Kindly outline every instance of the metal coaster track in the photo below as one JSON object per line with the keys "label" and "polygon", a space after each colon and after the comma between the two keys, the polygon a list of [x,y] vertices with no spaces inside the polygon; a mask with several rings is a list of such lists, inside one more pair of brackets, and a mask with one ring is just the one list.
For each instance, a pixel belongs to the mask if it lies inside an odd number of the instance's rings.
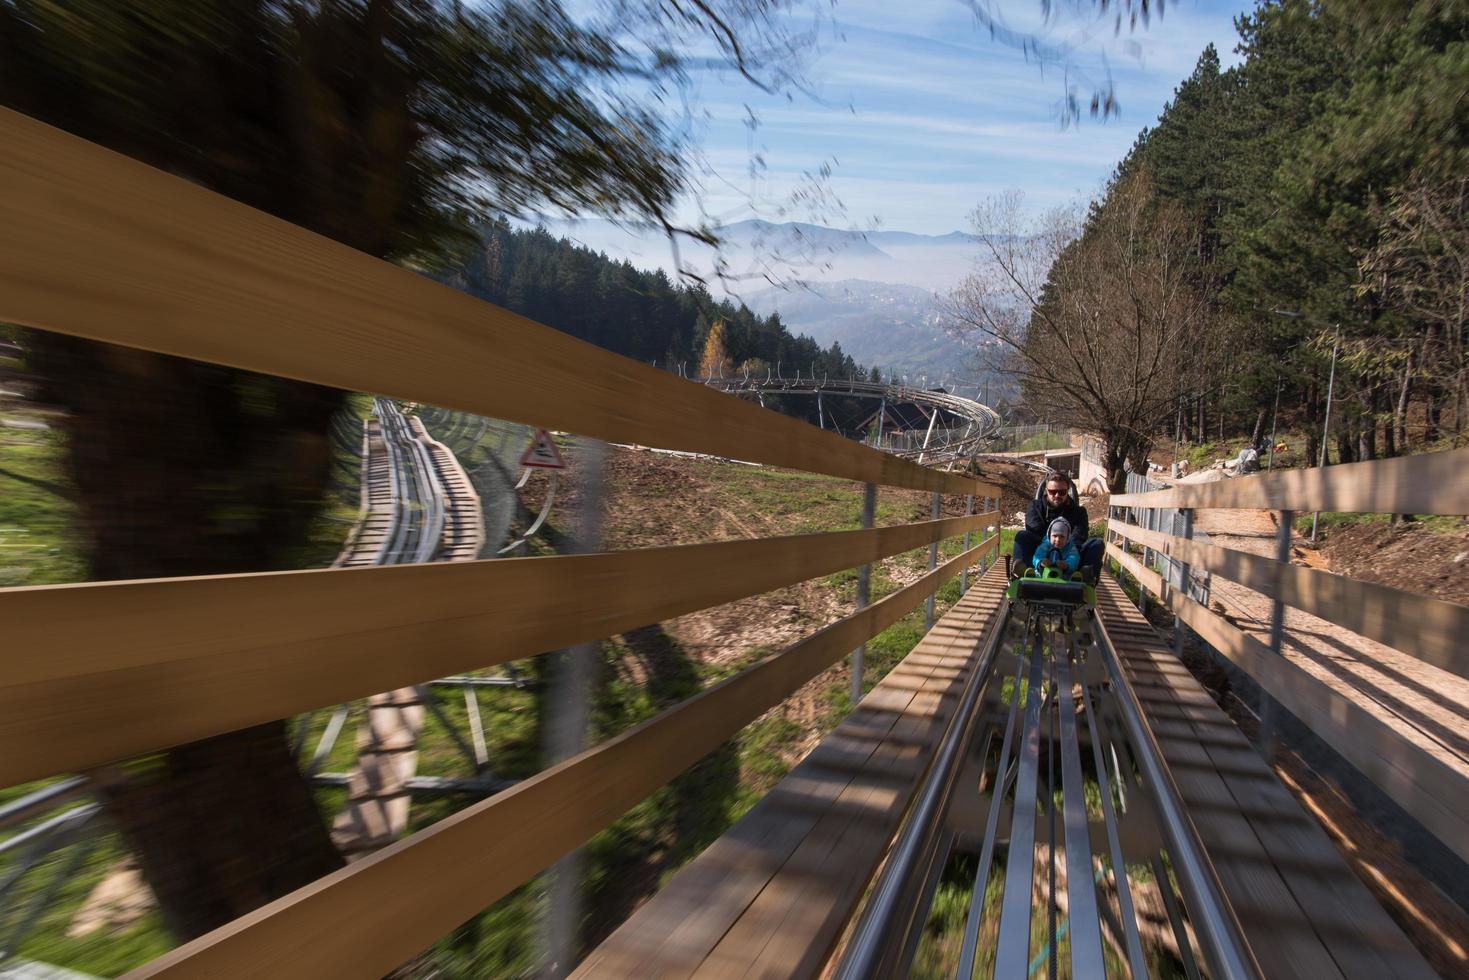
{"label": "metal coaster track", "polygon": [[[447,720],[428,686],[420,684],[371,696],[359,729],[357,767],[350,773],[318,773],[349,715],[349,705],[338,705],[306,768],[318,783],[346,786],[350,798],[334,824],[334,839],[344,851],[369,851],[392,842],[406,826],[412,793],[469,790],[483,796],[501,786],[488,775],[477,700],[472,688],[465,688],[464,697],[474,731],[473,748]],[[374,418],[364,420],[363,511],[358,530],[337,562],[338,566],[415,564],[476,559],[484,542],[484,529],[479,498],[451,449],[431,437],[420,419],[406,417],[394,401],[380,396],[374,400]],[[425,708],[436,716],[465,757],[475,776],[467,780],[428,780],[415,776],[417,745]]]}
{"label": "metal coaster track", "polygon": [[391,399],[378,397],[374,403],[374,417],[364,423],[363,512],[357,529],[336,564],[342,566],[407,564],[476,558],[483,543],[484,533],[478,494],[448,447],[431,438],[420,420],[407,418]]}
{"label": "metal coaster track", "polygon": [[[973,976],[983,928],[999,938],[993,950],[995,977],[1032,976],[1050,961],[1050,976],[1056,975],[1060,933],[1069,933],[1070,976],[1102,977],[1107,947],[1126,960],[1134,977],[1150,976],[1142,933],[1149,930],[1152,947],[1193,929],[1211,977],[1257,977],[1262,974],[1178,793],[1105,628],[1092,614],[1025,616],[1013,605],[1006,609],[972,675],[835,973],[842,980],[905,976],[909,972],[946,858],[957,849],[979,853],[956,977]],[[1145,923],[1131,892],[1148,884],[1137,874],[1142,849],[1167,857],[1183,894],[1188,922],[1175,903],[1167,903],[1168,927]],[[1125,850],[1118,826],[1124,817],[1133,825],[1157,829],[1151,841],[1141,848],[1134,829]],[[988,888],[996,852],[1004,852],[1002,898]],[[1191,977],[1199,974],[1189,942],[1173,942]],[[1109,893],[1117,898],[1117,919],[1102,914]],[[962,777],[977,770],[984,776],[978,788]]]}

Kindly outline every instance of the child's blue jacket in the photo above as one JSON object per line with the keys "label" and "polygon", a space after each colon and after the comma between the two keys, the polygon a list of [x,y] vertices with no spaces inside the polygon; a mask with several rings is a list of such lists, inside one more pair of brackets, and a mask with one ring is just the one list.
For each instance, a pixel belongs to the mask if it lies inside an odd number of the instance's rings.
{"label": "child's blue jacket", "polygon": [[1068,576],[1078,570],[1080,562],[1080,556],[1079,551],[1074,541],[1068,541],[1065,547],[1058,552],[1047,537],[1040,545],[1034,554],[1033,565],[1036,571],[1040,571],[1044,560],[1059,557],[1064,564],[1064,571]]}

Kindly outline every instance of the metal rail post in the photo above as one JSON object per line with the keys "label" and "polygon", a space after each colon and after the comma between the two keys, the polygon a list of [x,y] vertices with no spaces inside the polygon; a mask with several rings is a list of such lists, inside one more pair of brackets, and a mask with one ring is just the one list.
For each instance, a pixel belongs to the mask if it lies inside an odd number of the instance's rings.
{"label": "metal rail post", "polygon": [[[1280,654],[1283,638],[1285,611],[1285,604],[1280,597],[1279,583],[1281,575],[1278,570],[1276,595],[1272,604],[1272,613],[1269,643],[1271,649],[1275,654]],[[1276,560],[1282,567],[1290,562],[1290,542],[1294,511],[1282,510],[1279,514],[1279,526],[1277,530]]]}
{"label": "metal rail post", "polygon": [[[1191,600],[1190,577],[1191,571],[1189,562],[1179,561],[1178,566],[1179,582],[1183,603]],[[1182,508],[1177,512],[1182,525],[1178,536],[1191,540],[1193,536],[1193,510],[1189,508]],[[1174,651],[1177,656],[1182,657],[1184,638],[1187,627],[1180,617],[1175,614],[1174,633]]]}
{"label": "metal rail post", "polygon": [[[979,566],[979,575],[982,577],[988,571],[988,551],[980,557]],[[988,513],[991,509],[990,498],[986,496],[981,498],[980,508],[980,514]],[[988,541],[990,534],[990,529],[987,527],[981,530],[978,543],[984,543]]]}
{"label": "metal rail post", "polygon": [[[968,585],[968,564],[960,570],[960,592],[961,596],[967,593]],[[965,514],[968,516],[973,514],[973,494],[966,496],[966,507]],[[963,537],[963,549],[966,553],[970,548],[971,532],[965,531]]]}
{"label": "metal rail post", "polygon": [[[554,765],[585,749],[590,712],[590,690],[600,643],[590,642],[553,653],[551,686],[549,691],[546,748],[549,765]],[[550,870],[549,899],[544,927],[548,959],[545,976],[560,978],[569,975],[574,965],[581,917],[580,888],[583,856],[579,848],[556,863]],[[600,552],[603,528],[602,502],[608,446],[599,439],[581,439],[580,444],[585,476],[573,553]]]}
{"label": "metal rail post", "polygon": [[[1002,532],[999,511],[1000,497],[996,496],[987,499],[987,509],[996,513],[996,524],[986,532],[987,537],[1002,538]],[[1002,543],[997,543],[992,555],[987,553],[982,566],[982,572],[986,574],[991,564],[998,564],[1001,560]]]}
{"label": "metal rail post", "polygon": [[929,422],[922,446],[925,453],[920,453],[917,462],[920,466],[923,464],[926,451],[928,447],[939,412],[939,408],[935,405],[929,418]]}
{"label": "metal rail post", "polygon": [[[935,593],[930,593],[926,601],[925,612],[925,633],[932,630],[935,618]],[[939,542],[935,541],[929,546],[928,570],[932,571],[936,568],[939,546]],[[933,492],[932,497],[931,517],[936,520],[940,517],[941,501],[941,496],[939,492]]]}
{"label": "metal rail post", "polygon": [[[1280,586],[1284,568],[1290,561],[1290,542],[1294,511],[1282,510],[1279,514],[1276,555],[1277,567],[1276,592],[1272,605],[1269,645],[1272,652],[1278,656],[1281,654],[1284,632],[1286,605],[1280,596]],[[1274,720],[1274,699],[1262,691],[1258,716],[1260,721],[1259,732],[1260,749],[1268,762],[1273,758],[1276,739]]]}
{"label": "metal rail post", "polygon": [[[1138,608],[1146,619],[1148,608],[1148,595],[1143,582],[1140,577],[1137,582],[1138,590]],[[1154,508],[1148,508],[1143,512],[1141,521],[1133,522],[1152,531],[1153,516],[1156,511]],[[1152,551],[1144,545],[1142,556],[1144,567],[1151,568],[1150,556]]]}
{"label": "metal rail post", "polygon": [[[1144,510],[1140,520],[1138,520],[1138,526],[1151,530],[1153,529],[1153,511],[1150,507]],[[1144,569],[1150,569],[1150,564],[1146,562],[1149,556],[1149,547],[1143,544],[1143,565]],[[1127,492],[1134,492],[1129,487]]]}
{"label": "metal rail post", "polygon": [[[994,497],[986,498],[986,511],[993,511],[996,515],[996,524],[985,531],[986,540],[990,537],[1000,538],[1002,534],[999,512],[1000,497]],[[1001,546],[997,544],[992,556],[987,552],[982,561],[981,574],[987,574],[991,563],[999,563],[1001,559]]]}
{"label": "metal rail post", "polygon": [[[863,696],[863,676],[866,647],[865,641],[852,652],[851,704],[854,709]],[[869,604],[871,563],[861,565],[858,570],[856,604],[858,610],[865,608]],[[870,482],[865,485],[863,502],[862,523],[863,529],[871,529],[874,524],[877,486]]]}

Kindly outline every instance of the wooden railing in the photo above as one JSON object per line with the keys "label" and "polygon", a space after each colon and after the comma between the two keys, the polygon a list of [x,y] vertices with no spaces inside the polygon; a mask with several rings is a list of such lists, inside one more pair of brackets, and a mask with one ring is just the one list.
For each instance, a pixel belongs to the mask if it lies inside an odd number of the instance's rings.
{"label": "wooden railing", "polygon": [[[1410,592],[1149,530],[1127,522],[1126,515],[1153,508],[1253,508],[1281,511],[1280,522],[1287,535],[1292,514],[1313,511],[1461,516],[1469,513],[1469,449],[1301,471],[1288,471],[1111,498],[1109,555],[1176,616],[1367,777],[1455,853],[1469,861],[1469,782],[1422,744],[1410,740],[1369,711],[1279,654],[1286,607],[1294,607],[1461,677],[1469,677],[1469,607]],[[1129,544],[1207,571],[1274,600],[1269,644],[1246,633],[1216,613],[1170,588],[1161,575],[1128,549]]]}
{"label": "wooden railing", "polygon": [[580,844],[841,657],[901,618],[952,577],[998,552],[997,487],[923,468],[581,342],[9,111],[0,112],[0,320],[354,390],[370,391],[609,440],[713,454],[857,481],[974,498],[982,513],[896,527],[575,556],[0,589],[6,648],[0,696],[0,785],[87,767],[456,672],[565,647],[974,532],[982,541],[913,583],[631,730],[152,962],[136,976],[381,976]]}

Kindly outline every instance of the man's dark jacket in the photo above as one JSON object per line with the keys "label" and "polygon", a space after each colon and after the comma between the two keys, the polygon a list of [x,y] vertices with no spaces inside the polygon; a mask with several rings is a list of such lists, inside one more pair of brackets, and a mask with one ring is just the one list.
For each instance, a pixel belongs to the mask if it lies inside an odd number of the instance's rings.
{"label": "man's dark jacket", "polygon": [[1027,530],[1044,537],[1051,523],[1058,517],[1063,517],[1071,524],[1073,531],[1072,540],[1079,545],[1089,537],[1088,516],[1085,508],[1069,499],[1059,507],[1051,507],[1045,498],[1043,489],[1041,495],[1032,501],[1025,515],[1025,526]]}

